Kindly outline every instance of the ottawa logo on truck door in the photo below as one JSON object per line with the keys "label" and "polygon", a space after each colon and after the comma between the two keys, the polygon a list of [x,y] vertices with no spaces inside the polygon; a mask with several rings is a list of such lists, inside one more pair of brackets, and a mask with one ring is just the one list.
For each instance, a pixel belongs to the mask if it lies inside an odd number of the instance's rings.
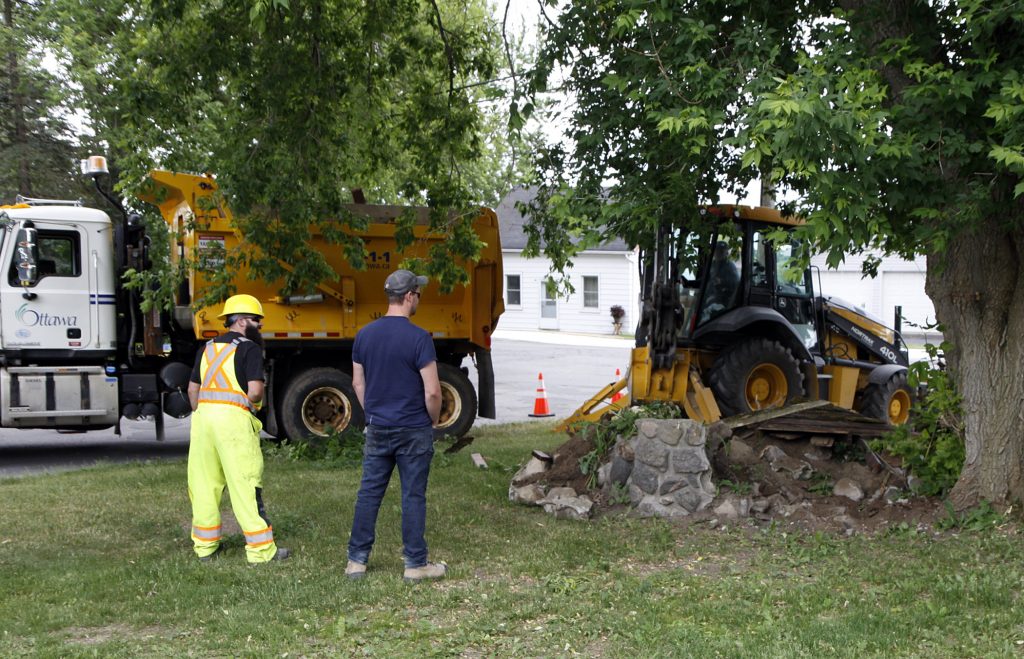
{"label": "ottawa logo on truck door", "polygon": [[30,327],[43,326],[62,326],[71,327],[78,326],[78,315],[58,315],[41,312],[28,308],[28,303],[24,303],[15,313],[16,319],[22,324]]}

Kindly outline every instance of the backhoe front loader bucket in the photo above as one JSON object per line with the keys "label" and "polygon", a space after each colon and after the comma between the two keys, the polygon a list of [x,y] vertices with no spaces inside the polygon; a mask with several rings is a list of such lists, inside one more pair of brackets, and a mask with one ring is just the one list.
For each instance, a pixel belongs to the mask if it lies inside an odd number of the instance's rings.
{"label": "backhoe front loader bucket", "polygon": [[[623,379],[605,386],[572,414],[554,428],[559,432],[565,431],[571,424],[581,422],[596,422],[605,414],[623,409],[635,403],[640,404],[658,401],[672,402],[681,406],[689,419],[708,424],[721,420],[721,413],[712,391],[702,383],[697,365],[695,352],[681,348],[677,351],[675,360],[670,368],[653,369],[648,347],[633,348],[630,367]],[[613,395],[628,385],[628,392],[616,402],[610,402]]]}
{"label": "backhoe front loader bucket", "polygon": [[555,432],[564,432],[573,424],[581,422],[595,422],[609,412],[615,412],[628,407],[631,403],[629,392],[624,393],[617,401],[612,402],[612,398],[615,393],[623,390],[628,382],[629,374],[628,370],[626,376],[616,382],[608,384],[588,400],[568,417],[558,423],[555,427]]}

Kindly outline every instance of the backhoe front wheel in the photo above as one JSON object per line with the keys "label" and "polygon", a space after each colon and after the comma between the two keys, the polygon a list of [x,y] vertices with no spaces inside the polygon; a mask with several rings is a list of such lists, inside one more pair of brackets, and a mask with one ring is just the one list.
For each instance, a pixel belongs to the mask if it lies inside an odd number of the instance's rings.
{"label": "backhoe front wheel", "polygon": [[350,375],[334,368],[312,368],[297,375],[287,384],[280,409],[280,421],[286,437],[292,441],[301,441],[311,437],[325,437],[333,431],[341,432],[350,427],[360,430],[364,427],[364,415],[355,393]]}
{"label": "backhoe front wheel", "polygon": [[912,392],[907,381],[907,373],[903,371],[895,374],[884,382],[870,385],[865,389],[861,404],[860,411],[863,415],[887,421],[890,425],[897,426],[905,424],[909,420]]}
{"label": "backhoe front wheel", "polygon": [[798,362],[789,349],[778,342],[767,339],[752,339],[734,344],[723,350],[712,366],[709,377],[711,387],[723,416],[729,416],[782,406],[793,399],[804,395],[803,380]]}
{"label": "backhoe front wheel", "polygon": [[446,436],[460,437],[468,432],[475,421],[477,408],[477,400],[475,391],[468,377],[461,369],[446,363],[438,363],[438,374],[441,386],[442,404],[438,426],[434,430],[436,438]]}

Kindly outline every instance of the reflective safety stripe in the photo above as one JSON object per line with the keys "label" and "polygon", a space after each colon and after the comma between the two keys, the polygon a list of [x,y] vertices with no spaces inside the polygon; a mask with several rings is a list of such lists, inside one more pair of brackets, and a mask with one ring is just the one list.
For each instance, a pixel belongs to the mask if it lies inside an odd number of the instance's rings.
{"label": "reflective safety stripe", "polygon": [[268,526],[266,529],[255,532],[245,532],[246,541],[247,545],[252,547],[261,546],[274,542],[272,527]]}
{"label": "reflective safety stripe", "polygon": [[200,389],[198,399],[200,403],[226,404],[253,411],[254,407],[246,394],[233,386],[232,378],[229,378],[224,369],[228,366],[233,367],[233,358],[240,343],[249,339],[237,338],[227,344],[218,344],[213,341],[207,343],[205,350],[206,369]]}
{"label": "reflective safety stripe", "polygon": [[209,527],[203,527],[192,525],[192,536],[198,539],[208,541],[215,541],[221,539],[221,526]]}

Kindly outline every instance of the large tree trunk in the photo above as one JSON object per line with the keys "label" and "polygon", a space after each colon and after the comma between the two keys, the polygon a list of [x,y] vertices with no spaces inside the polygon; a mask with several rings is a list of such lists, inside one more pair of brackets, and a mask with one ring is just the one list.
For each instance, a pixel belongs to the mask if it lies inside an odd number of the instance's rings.
{"label": "large tree trunk", "polygon": [[984,500],[994,503],[1014,503],[1024,500],[1024,261],[1024,235],[1006,231],[997,220],[990,220],[951,243],[946,254],[929,254],[926,290],[935,305],[938,320],[944,325],[946,339],[954,346],[947,354],[947,362],[963,401],[966,441],[966,460],[959,480],[951,493],[951,500],[958,510],[973,506]]}

